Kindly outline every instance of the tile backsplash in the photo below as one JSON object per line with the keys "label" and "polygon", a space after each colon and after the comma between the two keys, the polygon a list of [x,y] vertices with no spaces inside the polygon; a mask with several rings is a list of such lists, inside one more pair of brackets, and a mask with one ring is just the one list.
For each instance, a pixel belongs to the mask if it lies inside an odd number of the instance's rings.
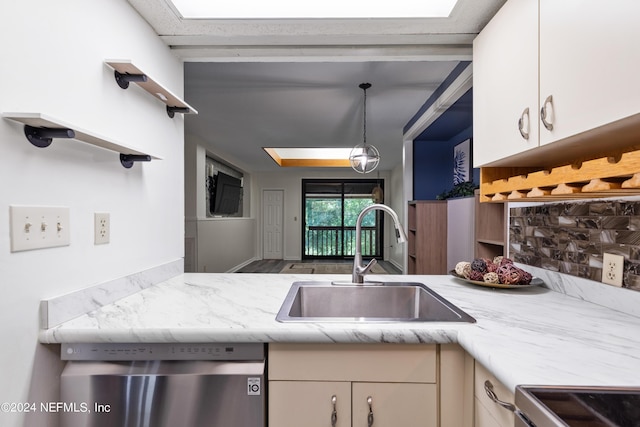
{"label": "tile backsplash", "polygon": [[517,262],[545,269],[600,282],[602,277],[603,253],[610,253],[623,256],[625,260],[624,264],[623,287],[640,291],[640,200],[596,200],[598,201],[567,202],[518,207],[510,206],[509,235],[509,256]]}

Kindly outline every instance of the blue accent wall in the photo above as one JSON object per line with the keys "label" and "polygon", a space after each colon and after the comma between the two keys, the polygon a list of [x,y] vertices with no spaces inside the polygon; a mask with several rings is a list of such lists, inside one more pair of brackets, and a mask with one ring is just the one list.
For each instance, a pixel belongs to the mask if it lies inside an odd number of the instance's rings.
{"label": "blue accent wall", "polygon": [[[414,140],[413,157],[414,161],[413,168],[414,179],[413,186],[414,189],[413,200],[435,200],[437,195],[453,188],[453,151],[455,146],[467,139],[472,138],[473,130],[472,125],[467,128],[447,141],[427,140]],[[473,169],[473,180],[476,184],[479,183],[479,169]]]}
{"label": "blue accent wall", "polygon": [[[453,188],[453,150],[456,145],[473,137],[472,89],[470,89],[419,136],[413,141],[413,176],[414,200],[433,200],[440,194]],[[473,169],[473,182],[479,184],[479,169]]]}

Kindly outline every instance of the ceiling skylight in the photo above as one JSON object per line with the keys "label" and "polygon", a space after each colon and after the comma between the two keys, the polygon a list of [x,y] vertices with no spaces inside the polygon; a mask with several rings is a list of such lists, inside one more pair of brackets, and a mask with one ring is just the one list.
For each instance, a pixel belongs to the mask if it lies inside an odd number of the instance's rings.
{"label": "ceiling skylight", "polygon": [[352,148],[301,148],[296,147],[292,148],[264,148],[265,152],[281,167],[350,167],[349,156]]}
{"label": "ceiling skylight", "polygon": [[330,18],[425,18],[448,17],[458,0],[397,0],[385,2],[376,2],[360,0],[327,0],[316,2],[305,2],[289,0],[239,0],[223,2],[216,2],[201,0],[169,0],[184,19],[279,19]]}

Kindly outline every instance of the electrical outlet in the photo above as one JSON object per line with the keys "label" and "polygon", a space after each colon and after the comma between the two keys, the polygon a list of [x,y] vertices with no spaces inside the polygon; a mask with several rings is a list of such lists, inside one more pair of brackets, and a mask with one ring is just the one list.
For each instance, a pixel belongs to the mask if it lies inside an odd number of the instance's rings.
{"label": "electrical outlet", "polygon": [[52,247],[66,246],[70,245],[70,215],[68,207],[60,207],[20,206],[12,205],[10,208],[10,230],[11,252],[15,252]]}
{"label": "electrical outlet", "polygon": [[616,255],[608,253],[604,253],[603,256],[602,283],[608,284],[620,287],[622,286],[623,278],[624,256]]}
{"label": "electrical outlet", "polygon": [[96,212],[94,215],[94,244],[97,245],[102,244],[106,244],[110,242],[110,213],[100,213]]}

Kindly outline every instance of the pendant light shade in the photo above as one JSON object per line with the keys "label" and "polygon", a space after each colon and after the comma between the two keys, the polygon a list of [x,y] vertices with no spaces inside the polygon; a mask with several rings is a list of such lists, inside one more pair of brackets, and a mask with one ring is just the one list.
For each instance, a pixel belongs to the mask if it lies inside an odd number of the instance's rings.
{"label": "pendant light shade", "polygon": [[358,86],[364,91],[364,98],[363,102],[364,106],[363,111],[363,143],[355,146],[352,150],[349,157],[351,167],[357,172],[365,174],[374,170],[379,165],[380,157],[378,150],[374,146],[366,144],[366,90],[371,87],[371,83],[363,83]]}
{"label": "pendant light shade", "polygon": [[360,173],[368,173],[374,170],[378,166],[380,158],[379,152],[374,146],[362,143],[354,147],[351,152],[349,158],[351,166],[354,170]]}

